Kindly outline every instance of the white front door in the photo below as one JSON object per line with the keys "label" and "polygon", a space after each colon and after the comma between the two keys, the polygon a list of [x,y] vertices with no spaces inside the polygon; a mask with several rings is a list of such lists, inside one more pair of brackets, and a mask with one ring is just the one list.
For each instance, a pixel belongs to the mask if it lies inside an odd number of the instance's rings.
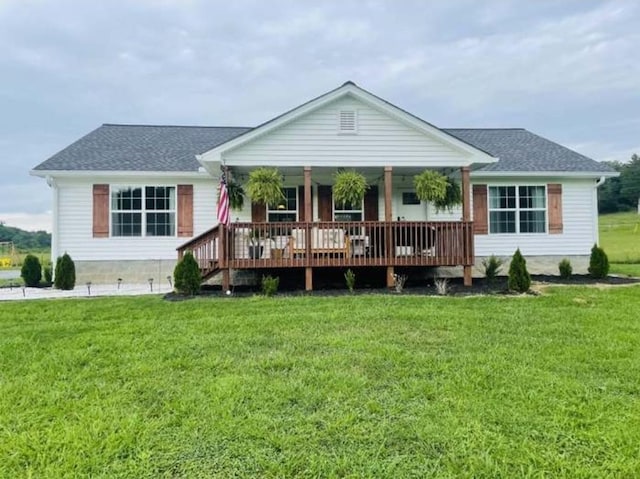
{"label": "white front door", "polygon": [[394,191],[394,219],[396,219],[407,221],[427,221],[427,204],[418,200],[413,189],[399,188]]}

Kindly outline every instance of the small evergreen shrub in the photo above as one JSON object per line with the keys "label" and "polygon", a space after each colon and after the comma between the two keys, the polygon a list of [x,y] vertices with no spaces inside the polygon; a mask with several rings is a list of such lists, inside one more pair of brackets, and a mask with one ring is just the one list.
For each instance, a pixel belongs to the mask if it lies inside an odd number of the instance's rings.
{"label": "small evergreen shrub", "polygon": [[268,297],[275,295],[278,289],[279,285],[279,277],[274,277],[270,275],[262,277],[261,285],[263,294]]}
{"label": "small evergreen shrub", "polygon": [[75,264],[69,255],[66,252],[62,257],[58,257],[56,262],[54,284],[55,288],[63,290],[70,290],[74,289],[76,281]]}
{"label": "small evergreen shrub", "polygon": [[192,296],[197,294],[200,290],[202,278],[199,267],[192,253],[188,251],[184,255],[182,259],[177,263],[173,273],[175,288],[175,290],[179,293]]}
{"label": "small evergreen shrub", "polygon": [[590,262],[588,270],[589,274],[594,278],[604,278],[608,275],[609,271],[609,263],[608,258],[606,254],[602,248],[597,246],[595,243],[591,251]]}
{"label": "small evergreen shrub", "polygon": [[40,262],[38,258],[34,255],[28,254],[25,258],[21,270],[21,276],[24,282],[27,287],[37,287],[39,284],[42,277],[42,270]]}
{"label": "small evergreen shrub", "polygon": [[344,274],[346,285],[348,289],[351,293],[353,293],[355,285],[356,276],[354,272],[350,269],[348,269]]}
{"label": "small evergreen shrub", "polygon": [[500,272],[503,264],[502,260],[494,255],[489,256],[491,257],[486,258],[481,262],[484,268],[485,276],[489,281],[494,281],[497,276]]}
{"label": "small evergreen shrub", "polygon": [[560,277],[564,279],[568,279],[571,277],[572,273],[572,268],[571,264],[569,260],[565,258],[565,259],[561,260],[558,266],[559,270]]}
{"label": "small evergreen shrub", "polygon": [[49,264],[43,268],[43,273],[44,281],[47,285],[51,285],[52,283],[52,266]]}
{"label": "small evergreen shrub", "polygon": [[526,261],[518,248],[514,254],[509,268],[508,285],[509,290],[515,291],[523,293],[528,291],[531,283],[531,279],[528,271],[526,267]]}

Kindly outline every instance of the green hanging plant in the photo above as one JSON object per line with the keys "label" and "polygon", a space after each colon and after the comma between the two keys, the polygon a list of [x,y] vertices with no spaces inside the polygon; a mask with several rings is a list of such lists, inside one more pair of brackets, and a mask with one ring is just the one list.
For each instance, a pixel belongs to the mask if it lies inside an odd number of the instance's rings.
{"label": "green hanging plant", "polygon": [[433,203],[437,212],[447,210],[450,212],[453,208],[455,206],[462,204],[462,193],[461,189],[459,185],[454,179],[447,177],[447,186],[445,195],[442,199],[433,201]]}
{"label": "green hanging plant", "polygon": [[433,170],[426,170],[414,177],[414,184],[417,196],[421,201],[432,202],[442,201],[446,197],[448,184],[447,177]]}
{"label": "green hanging plant", "polygon": [[339,170],[334,176],[333,195],[335,202],[343,206],[348,205],[360,205],[364,198],[366,192],[369,186],[364,176],[354,170]]}
{"label": "green hanging plant", "polygon": [[227,182],[227,190],[229,198],[229,203],[230,207],[234,210],[241,211],[244,205],[244,196],[245,194],[244,189],[240,183],[230,178]]}
{"label": "green hanging plant", "polygon": [[261,167],[250,172],[246,187],[247,192],[252,201],[256,203],[266,204],[276,204],[285,198],[283,190],[283,183],[282,176],[276,168]]}

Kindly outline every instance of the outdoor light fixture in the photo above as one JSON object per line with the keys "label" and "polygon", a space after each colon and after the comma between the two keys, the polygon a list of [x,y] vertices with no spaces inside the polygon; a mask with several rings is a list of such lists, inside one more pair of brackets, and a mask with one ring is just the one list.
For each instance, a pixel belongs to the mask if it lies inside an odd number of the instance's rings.
{"label": "outdoor light fixture", "polygon": [[166,277],[168,282],[171,289],[173,289],[172,283],[172,279],[171,275],[169,275]]}
{"label": "outdoor light fixture", "polygon": [[150,291],[153,292],[153,283],[154,279],[153,278],[149,278],[148,280],[150,287]]}
{"label": "outdoor light fixture", "polygon": [[86,284],[88,292],[89,297],[91,294],[91,285],[92,285],[91,281],[87,282]]}
{"label": "outdoor light fixture", "polygon": [[123,280],[121,279],[123,278],[118,278],[117,281],[117,289],[120,290],[120,287]]}

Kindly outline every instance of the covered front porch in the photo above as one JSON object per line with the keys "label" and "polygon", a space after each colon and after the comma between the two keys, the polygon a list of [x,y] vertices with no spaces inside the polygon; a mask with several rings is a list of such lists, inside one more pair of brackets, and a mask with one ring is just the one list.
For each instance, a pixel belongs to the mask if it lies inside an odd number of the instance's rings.
{"label": "covered front porch", "polygon": [[[302,184],[295,187],[300,194],[295,221],[270,221],[266,205],[252,205],[252,221],[232,221],[228,226],[218,225],[177,248],[180,259],[186,251],[192,251],[200,267],[204,280],[221,272],[223,289],[230,288],[231,270],[261,270],[295,268],[305,268],[305,290],[313,290],[313,268],[386,267],[387,286],[393,286],[395,267],[463,266],[465,285],[471,285],[471,269],[474,263],[473,225],[471,221],[470,200],[469,167],[462,167],[459,172],[462,195],[461,217],[459,221],[422,221],[403,218],[394,209],[394,186],[408,173],[401,168],[395,176],[393,167],[384,167],[382,174],[382,188],[372,187],[374,194],[368,203],[375,205],[374,212],[365,209],[362,221],[324,221],[336,217],[330,205],[326,214],[322,198],[317,192],[323,188],[314,179],[312,167],[303,167]],[[317,215],[321,221],[304,221]],[[383,212],[378,212],[377,203],[383,204]],[[325,172],[318,176],[323,179],[328,178]],[[422,204],[423,218],[427,208]]]}

